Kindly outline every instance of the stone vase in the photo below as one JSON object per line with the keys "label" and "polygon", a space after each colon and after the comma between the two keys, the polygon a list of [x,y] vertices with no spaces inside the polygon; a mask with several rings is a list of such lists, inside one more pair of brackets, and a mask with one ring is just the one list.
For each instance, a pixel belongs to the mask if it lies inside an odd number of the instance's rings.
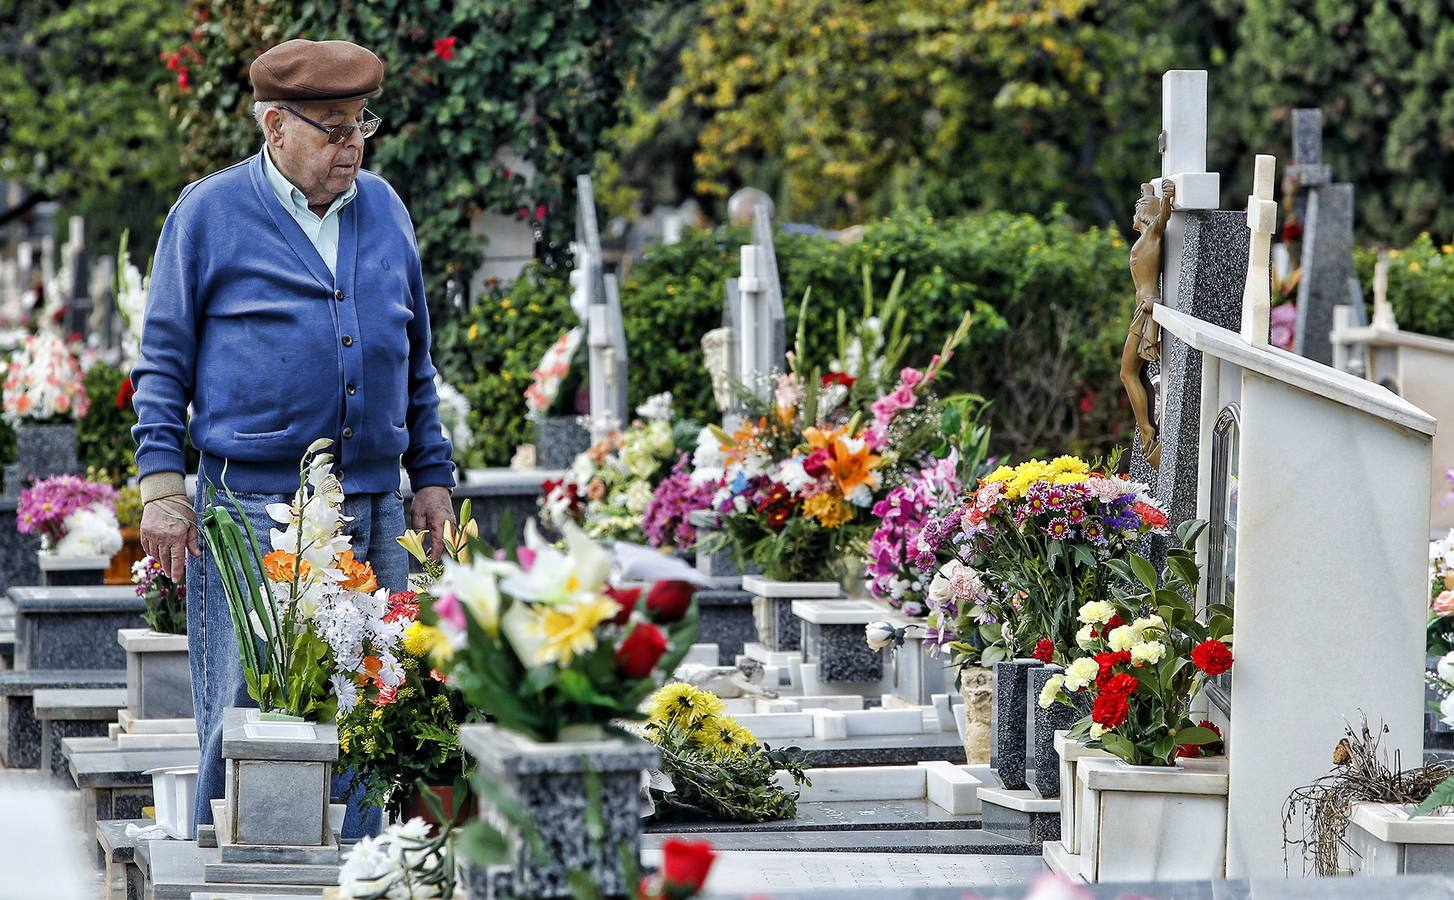
{"label": "stone vase", "polygon": [[580,417],[573,416],[549,416],[535,420],[536,452],[536,463],[539,468],[554,470],[568,469],[578,454],[585,452],[591,445],[590,433],[581,422]]}
{"label": "stone vase", "polygon": [[75,425],[69,423],[55,424],[22,423],[16,427],[16,462],[4,467],[5,496],[18,497],[29,481],[58,475],[80,472],[80,466],[77,458]]}
{"label": "stone vase", "polygon": [[128,711],[135,719],[186,719],[194,715],[191,673],[186,635],[162,634],[145,629],[119,629],[117,639],[127,656],[127,691]]}
{"label": "stone vase", "polygon": [[1075,775],[1083,787],[1083,802],[1075,817],[1079,834],[1080,874],[1087,882],[1127,882],[1211,880],[1226,878],[1227,795],[1228,776],[1225,771],[1190,770],[1177,766],[1130,766],[1118,759],[1080,761]]}
{"label": "stone vase", "polygon": [[743,589],[753,595],[753,613],[759,642],[769,650],[776,652],[794,652],[802,650],[803,624],[792,611],[793,600],[833,599],[842,598],[841,586],[836,582],[779,581],[756,575],[744,575],[742,579]]}
{"label": "stone vase", "polygon": [[960,693],[964,700],[965,727],[963,737],[967,763],[984,765],[990,763],[991,749],[993,698],[993,677],[990,669],[977,666],[968,666],[960,670]]}
{"label": "stone vase", "polygon": [[329,818],[330,783],[339,751],[337,727],[331,724],[276,722],[263,720],[256,709],[228,708],[225,712],[221,755],[225,766],[225,792],[222,808],[224,815],[218,823],[219,843],[246,846],[305,847],[336,847]]}
{"label": "stone vase", "polygon": [[61,556],[49,551],[42,551],[37,554],[42,587],[81,587],[100,586],[104,584],[106,573],[110,565],[111,557],[99,555],[81,555]]}
{"label": "stone vase", "polygon": [[1079,834],[1077,828],[1077,811],[1084,803],[1084,785],[1079,782],[1076,776],[1078,766],[1085,760],[1113,760],[1113,755],[1103,750],[1093,749],[1078,741],[1069,740],[1065,731],[1058,731],[1054,738],[1054,748],[1059,764],[1061,788],[1061,839],[1066,852],[1079,855]]}
{"label": "stone vase", "polygon": [[[634,737],[542,743],[490,724],[462,726],[460,733],[461,746],[477,760],[477,776],[492,784],[518,807],[520,815],[513,820],[485,795],[480,796],[479,816],[509,837],[510,864],[471,874],[468,880],[472,897],[564,898],[573,896],[568,883],[571,871],[581,871],[604,897],[633,895],[636,887],[630,877],[640,854],[640,794],[642,770],[659,765],[660,753],[651,745]],[[587,818],[593,804],[589,782],[594,782],[601,832],[596,840],[588,833]],[[527,832],[535,832],[545,852],[532,855]]]}
{"label": "stone vase", "polygon": [[1353,852],[1344,854],[1339,867],[1346,867],[1349,874],[1369,876],[1444,873],[1454,870],[1454,817],[1437,814],[1411,818],[1414,806],[1386,803],[1356,803],[1345,836]]}

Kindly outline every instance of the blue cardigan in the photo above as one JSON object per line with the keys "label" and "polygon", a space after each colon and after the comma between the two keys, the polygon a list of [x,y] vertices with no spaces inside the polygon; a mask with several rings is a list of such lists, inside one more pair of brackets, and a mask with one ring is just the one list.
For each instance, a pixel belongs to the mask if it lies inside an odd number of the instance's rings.
{"label": "blue cardigan", "polygon": [[260,154],[186,186],[166,219],[156,251],[145,314],[140,360],[132,373],[139,423],[134,427],[139,475],[183,471],[184,433],[202,453],[202,474],[217,481],[226,462],[226,484],[238,492],[291,493],[299,487],[299,460],[309,444],[321,437],[334,438],[335,465],[349,494],[396,491],[401,457],[413,486],[453,486],[450,444],[440,430],[422,271],[411,220],[389,183],[368,171],[358,172],[356,198],[342,210],[336,278],[266,181]]}

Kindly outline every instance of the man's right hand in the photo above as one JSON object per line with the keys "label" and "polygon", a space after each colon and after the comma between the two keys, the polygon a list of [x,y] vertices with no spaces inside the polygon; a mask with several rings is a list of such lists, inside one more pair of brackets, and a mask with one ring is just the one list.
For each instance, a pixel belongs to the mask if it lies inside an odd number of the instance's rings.
{"label": "man's right hand", "polygon": [[140,526],[140,539],[144,551],[160,563],[164,572],[176,583],[184,585],[186,578],[186,557],[189,552],[193,556],[201,556],[195,513],[184,494],[154,499],[145,505]]}

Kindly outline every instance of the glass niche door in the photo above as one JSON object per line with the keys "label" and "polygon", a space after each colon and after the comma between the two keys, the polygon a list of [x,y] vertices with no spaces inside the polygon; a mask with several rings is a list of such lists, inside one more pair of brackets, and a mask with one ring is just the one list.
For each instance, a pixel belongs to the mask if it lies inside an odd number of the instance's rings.
{"label": "glass niche door", "polygon": [[[1239,482],[1238,477],[1240,434],[1240,405],[1233,403],[1224,408],[1218,416],[1213,431],[1211,455],[1211,491],[1208,532],[1208,562],[1205,601],[1208,605],[1220,603],[1234,609],[1237,523]],[[1226,673],[1211,680],[1208,685],[1208,695],[1225,712],[1230,712],[1231,696],[1231,674]]]}

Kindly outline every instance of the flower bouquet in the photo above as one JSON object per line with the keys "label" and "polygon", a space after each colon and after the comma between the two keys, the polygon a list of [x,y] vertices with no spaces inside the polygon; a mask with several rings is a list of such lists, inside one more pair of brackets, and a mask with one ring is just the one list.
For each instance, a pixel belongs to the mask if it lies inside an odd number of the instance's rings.
{"label": "flower bouquet", "polygon": [[551,415],[570,414],[565,405],[574,402],[575,388],[580,379],[573,365],[573,359],[584,337],[584,331],[579,327],[575,327],[561,334],[555,343],[546,351],[539,364],[531,374],[531,383],[523,393],[530,417],[541,418]]}
{"label": "flower bouquet", "polygon": [[1430,542],[1430,587],[1429,616],[1426,632],[1427,653],[1431,656],[1442,656],[1454,651],[1454,530],[1444,537]]}
{"label": "flower bouquet", "polygon": [[132,566],[132,581],[136,586],[136,595],[143,600],[144,606],[142,617],[151,631],[163,634],[187,634],[186,585],[174,582],[164,571],[160,563],[149,555]]}
{"label": "flower bouquet", "polygon": [[952,648],[961,664],[977,658],[984,665],[1028,654],[1034,648],[1038,659],[1063,659],[1073,650],[1078,630],[1077,611],[1088,600],[1109,597],[1114,562],[1125,560],[1135,542],[1147,534],[1164,532],[1168,519],[1145,485],[1093,471],[1085,460],[1064,455],[1046,463],[1034,459],[1013,468],[1004,465],[987,476],[965,504],[921,527],[918,563],[934,573],[928,591],[932,645]]}
{"label": "flower bouquet", "polygon": [[682,453],[668,476],[658,484],[644,513],[642,526],[647,542],[653,547],[661,549],[692,550],[697,539],[697,529],[692,520],[692,514],[710,510],[716,491],[715,480],[698,479],[692,470],[691,459],[686,453]]}
{"label": "flower bouquet", "polygon": [[576,457],[564,480],[550,484],[539,501],[548,522],[558,530],[568,517],[583,526],[589,536],[596,539],[641,542],[643,517],[652,500],[657,483],[667,476],[671,460],[679,455],[678,436],[696,432],[696,427],[684,422],[673,428],[670,393],[653,396],[637,410],[639,418],[626,431],[613,433]]}
{"label": "flower bouquet", "polygon": [[653,779],[651,793],[655,806],[655,817],[661,821],[705,819],[754,823],[794,817],[798,793],[785,791],[775,773],[786,772],[798,786],[807,782],[801,753],[793,749],[774,751],[757,740],[747,728],[725,713],[723,703],[716,695],[680,681],[661,688],[647,702],[649,717],[641,731],[662,753],[660,772],[667,782],[662,785]]}
{"label": "flower bouquet", "polygon": [[73,475],[63,475],[40,480],[22,491],[17,510],[17,530],[23,534],[39,533],[42,552],[59,556],[111,556],[122,548],[122,536],[115,514],[117,491],[108,484],[89,481]]}
{"label": "flower bouquet", "polygon": [[1063,675],[1052,675],[1037,701],[1044,708],[1058,702],[1091,711],[1069,731],[1069,737],[1110,753],[1131,765],[1172,766],[1179,757],[1200,755],[1201,748],[1221,741],[1216,730],[1189,717],[1193,700],[1210,679],[1229,671],[1234,661],[1228,643],[1232,629],[1231,608],[1216,603],[1206,608],[1204,624],[1184,597],[1195,595],[1200,576],[1193,546],[1205,523],[1190,521],[1177,530],[1179,545],[1168,551],[1161,587],[1154,567],[1140,555],[1108,561],[1105,566],[1116,573],[1120,589],[1112,599],[1085,602],[1077,612],[1081,627],[1076,640],[1080,653],[1070,660]]}
{"label": "flower bouquet", "polygon": [[230,490],[222,503],[215,487],[209,487],[201,529],[220,571],[249,694],[267,716],[331,721],[362,703],[386,706],[404,678],[404,669],[396,653],[406,622],[391,614],[388,589],[380,589],[370,565],[356,560],[344,528],[342,483],[333,471],[328,438],[311,444],[300,463],[300,485],[291,502],[268,505],[267,514],[282,527],[270,529],[266,553]]}
{"label": "flower bouquet", "polygon": [[81,367],[60,336],[47,332],[28,336],[10,358],[3,387],[3,407],[6,420],[12,423],[68,423],[85,416],[90,404],[84,387]]}
{"label": "flower bouquet", "polygon": [[338,900],[447,900],[454,895],[456,871],[451,832],[447,829],[436,835],[431,835],[430,824],[420,817],[389,825],[379,836],[364,836],[348,850],[339,872]]}

